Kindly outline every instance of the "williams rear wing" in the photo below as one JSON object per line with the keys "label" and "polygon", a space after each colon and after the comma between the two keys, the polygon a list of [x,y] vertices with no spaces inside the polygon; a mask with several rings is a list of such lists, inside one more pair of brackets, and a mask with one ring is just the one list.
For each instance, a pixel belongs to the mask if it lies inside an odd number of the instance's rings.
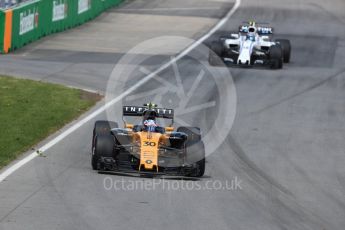
{"label": "williams rear wing", "polygon": [[[271,35],[275,32],[274,31],[273,27],[263,26],[258,26],[257,28],[256,26],[257,32],[260,35]],[[239,28],[239,32],[242,33],[248,33],[249,26],[245,25],[244,26],[240,26]]]}
{"label": "williams rear wing", "polygon": [[257,31],[259,35],[272,35],[274,33],[274,29],[271,27],[263,27],[259,26],[261,27],[257,27]]}

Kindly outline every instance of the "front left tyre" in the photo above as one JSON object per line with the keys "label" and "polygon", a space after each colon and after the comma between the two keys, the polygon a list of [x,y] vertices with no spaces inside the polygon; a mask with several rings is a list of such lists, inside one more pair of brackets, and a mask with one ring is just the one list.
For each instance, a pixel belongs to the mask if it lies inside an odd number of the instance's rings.
{"label": "front left tyre", "polygon": [[285,39],[278,39],[277,38],[276,43],[280,44],[281,47],[283,52],[283,59],[284,63],[288,63],[290,62],[291,54],[291,44],[289,40]]}
{"label": "front left tyre", "polygon": [[190,161],[188,162],[194,163],[194,167],[193,172],[188,175],[188,176],[195,177],[200,177],[204,176],[205,171],[206,167],[205,152],[205,147],[203,142],[201,141],[198,142],[193,144],[191,144],[187,142],[186,146],[187,156],[187,162]]}
{"label": "front left tyre", "polygon": [[271,69],[282,69],[283,67],[283,53],[282,48],[281,46],[277,44],[278,45],[273,45],[270,47],[269,56],[269,60],[271,65]]}
{"label": "front left tyre", "polygon": [[193,171],[189,174],[186,176],[195,177],[201,177],[204,175],[206,166],[205,153],[205,147],[203,142],[202,141],[200,128],[196,127],[179,127],[176,132],[182,132],[188,135],[185,147],[186,151],[186,162],[194,166]]}

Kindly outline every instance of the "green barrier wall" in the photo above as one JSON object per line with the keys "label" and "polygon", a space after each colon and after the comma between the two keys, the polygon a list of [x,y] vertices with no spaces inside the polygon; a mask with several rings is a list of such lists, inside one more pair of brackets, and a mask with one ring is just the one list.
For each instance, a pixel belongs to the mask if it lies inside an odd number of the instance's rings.
{"label": "green barrier wall", "polygon": [[39,27],[40,19],[42,19],[42,15],[39,13],[41,2],[39,0],[23,5],[13,10],[12,27],[12,45],[11,50],[21,47],[31,42],[36,40],[41,37],[41,33],[42,27]]}
{"label": "green barrier wall", "polygon": [[[96,17],[104,11],[109,8],[119,4],[124,0],[37,0],[32,2],[21,5],[13,9],[12,38],[12,43],[11,50],[17,49],[44,36],[71,28],[82,24]],[[0,28],[4,28],[4,13],[0,14]],[[0,30],[0,38],[4,38],[3,33],[4,29]]]}
{"label": "green barrier wall", "polygon": [[4,39],[5,23],[5,13],[2,11],[0,11],[0,49],[2,52],[4,45]]}

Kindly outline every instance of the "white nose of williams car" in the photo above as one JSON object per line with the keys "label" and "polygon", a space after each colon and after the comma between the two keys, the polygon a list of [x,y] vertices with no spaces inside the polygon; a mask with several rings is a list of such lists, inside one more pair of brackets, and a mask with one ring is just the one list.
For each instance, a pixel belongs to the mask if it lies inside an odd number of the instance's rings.
{"label": "white nose of williams car", "polygon": [[250,65],[252,51],[254,46],[254,42],[249,40],[246,40],[242,42],[242,44],[239,55],[238,59],[238,63],[236,64],[243,65]]}

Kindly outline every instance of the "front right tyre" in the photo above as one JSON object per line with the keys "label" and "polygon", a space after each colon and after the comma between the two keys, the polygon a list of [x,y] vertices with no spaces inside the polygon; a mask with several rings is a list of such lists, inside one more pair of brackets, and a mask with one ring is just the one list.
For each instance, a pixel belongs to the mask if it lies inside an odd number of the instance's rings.
{"label": "front right tyre", "polygon": [[118,128],[118,124],[116,122],[104,120],[98,120],[100,121],[96,121],[94,126],[92,140],[92,152],[95,146],[95,137],[99,135],[110,134],[111,129]]}
{"label": "front right tyre", "polygon": [[100,159],[103,157],[107,157],[111,158],[114,157],[114,145],[115,143],[114,136],[107,134],[102,135],[102,134],[95,137],[95,146],[92,153],[91,161],[91,165],[93,170],[100,170],[101,168]]}
{"label": "front right tyre", "polygon": [[216,66],[221,65],[222,61],[221,59],[222,59],[223,48],[221,44],[218,42],[212,42],[211,47],[209,51],[209,60],[208,60],[210,65],[212,66]]}
{"label": "front right tyre", "polygon": [[91,160],[91,165],[93,169],[94,170],[98,170],[99,165],[98,164],[100,157],[100,150],[99,152],[100,147],[99,146],[97,151],[97,141],[98,137],[103,136],[111,136],[111,129],[116,128],[118,128],[118,124],[115,122],[103,120],[98,120],[100,121],[96,121],[94,126],[92,140],[92,144],[91,155],[92,153]]}

